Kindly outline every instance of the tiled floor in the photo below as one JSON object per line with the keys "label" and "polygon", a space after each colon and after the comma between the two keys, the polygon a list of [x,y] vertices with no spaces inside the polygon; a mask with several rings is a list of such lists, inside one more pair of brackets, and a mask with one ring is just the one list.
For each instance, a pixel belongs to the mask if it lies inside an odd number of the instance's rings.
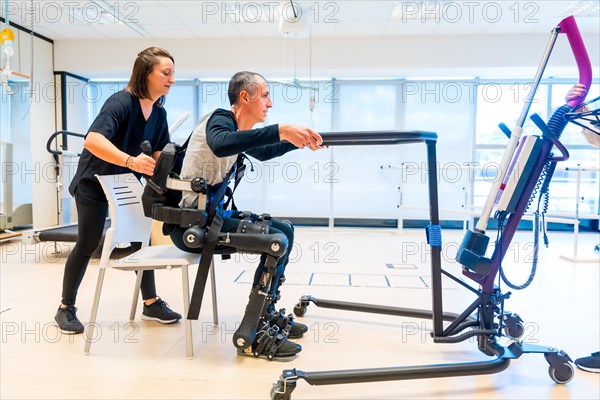
{"label": "tiled floor", "polygon": [[[14,241],[0,244],[1,267],[0,274],[1,365],[0,398],[77,399],[81,398],[126,399],[198,398],[203,399],[268,399],[271,386],[285,369],[312,371],[471,362],[491,359],[478,351],[474,339],[456,344],[434,344],[429,336],[432,321],[325,309],[311,305],[302,321],[311,329],[299,342],[304,348],[297,359],[287,364],[237,356],[231,339],[246,304],[256,257],[236,255],[229,261],[217,263],[220,322],[217,329],[213,329],[210,303],[207,299],[199,320],[193,322],[195,358],[186,359],[183,324],[164,326],[138,319],[130,324],[127,319],[134,274],[116,271],[107,272],[98,319],[98,334],[88,357],[83,354],[83,336],[60,335],[52,321],[60,296],[63,266],[70,247],[61,243],[58,255],[52,243],[25,246]],[[369,229],[327,229],[298,227],[296,246],[291,258],[280,304],[290,309],[304,293],[323,298],[422,309],[431,308],[429,256],[422,231],[396,231]],[[537,275],[529,289],[514,292],[505,307],[525,319],[525,341],[561,348],[575,359],[600,349],[600,263],[570,263],[559,256],[573,254],[572,234],[550,232],[551,248],[542,248]],[[494,375],[320,386],[299,382],[292,399],[342,399],[455,398],[600,399],[600,375],[578,371],[568,385],[556,385],[547,374],[548,364],[541,355],[523,355],[502,372]],[[519,232],[505,259],[506,274],[517,283],[526,279],[532,246],[531,232]],[[176,310],[182,310],[180,274],[176,271],[157,271],[158,292]],[[460,312],[474,299],[474,295],[445,277],[443,295],[445,311]],[[96,262],[91,264],[80,290],[77,304],[82,322],[88,321],[98,268]],[[453,259],[463,235],[461,231],[444,231],[443,267],[460,277],[460,268]],[[579,257],[597,258],[592,246],[599,241],[598,233],[579,236]]]}

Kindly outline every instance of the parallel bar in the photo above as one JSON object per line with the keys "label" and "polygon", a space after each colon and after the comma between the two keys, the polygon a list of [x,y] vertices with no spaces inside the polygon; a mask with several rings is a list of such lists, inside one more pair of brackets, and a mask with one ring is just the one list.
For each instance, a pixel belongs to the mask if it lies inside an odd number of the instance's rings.
{"label": "parallel bar", "polygon": [[[441,247],[437,247],[431,246],[431,280],[432,304],[434,336],[443,336],[443,312],[441,262]],[[433,139],[426,142],[427,150],[428,176],[429,196],[430,220],[430,225],[439,225],[437,177],[436,143]]]}
{"label": "parallel bar", "polygon": [[419,143],[427,141],[434,141],[438,138],[436,133],[423,131],[372,131],[364,132],[360,131],[354,132],[321,132],[324,141],[323,145],[327,146],[356,145],[387,145],[400,144]]}

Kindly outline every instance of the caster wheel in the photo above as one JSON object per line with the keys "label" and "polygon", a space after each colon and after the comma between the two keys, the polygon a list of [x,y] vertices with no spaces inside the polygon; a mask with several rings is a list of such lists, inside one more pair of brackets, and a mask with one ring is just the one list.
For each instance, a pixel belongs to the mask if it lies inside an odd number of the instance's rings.
{"label": "caster wheel", "polygon": [[[296,388],[296,381],[289,381],[286,383],[281,377],[276,383],[272,385],[270,392],[270,400],[290,400],[292,391]],[[287,371],[284,371],[284,375]]]}
{"label": "caster wheel", "polygon": [[514,323],[509,326],[504,327],[504,334],[509,337],[512,338],[517,339],[522,337],[525,332],[525,328],[523,324],[524,323],[518,322]]}
{"label": "caster wheel", "polygon": [[290,400],[291,398],[290,396],[284,393],[277,393],[274,388],[272,388],[270,394],[270,399],[273,400]]}
{"label": "caster wheel", "polygon": [[549,366],[548,372],[550,376],[553,381],[559,384],[565,384],[569,382],[573,379],[574,375],[574,369],[571,363],[565,362],[556,368],[552,365]]}
{"label": "caster wheel", "polygon": [[302,304],[301,302],[297,304],[296,304],[293,309],[294,314],[298,317],[304,317],[307,311],[307,306]]}

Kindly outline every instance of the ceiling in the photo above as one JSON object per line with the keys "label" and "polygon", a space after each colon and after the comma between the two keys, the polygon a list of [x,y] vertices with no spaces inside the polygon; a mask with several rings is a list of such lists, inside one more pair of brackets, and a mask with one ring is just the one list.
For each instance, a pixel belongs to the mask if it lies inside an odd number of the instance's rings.
{"label": "ceiling", "polygon": [[[534,1],[460,1],[456,0],[430,1],[380,1],[360,0],[295,1],[300,10],[292,9],[288,1],[259,0],[251,1],[156,1],[150,0],[130,1],[101,0],[39,1],[20,0],[16,1],[0,0],[2,17],[8,16],[10,21],[30,29],[32,25],[35,32],[54,40],[85,39],[181,39],[281,37],[286,32],[290,35],[320,37],[328,37],[422,35],[452,35],[525,34],[546,33],[565,16],[575,15],[582,33],[600,33],[600,0],[560,1],[556,0]],[[299,22],[293,23],[293,10],[300,14]],[[282,11],[285,15],[283,30],[280,26]]]}

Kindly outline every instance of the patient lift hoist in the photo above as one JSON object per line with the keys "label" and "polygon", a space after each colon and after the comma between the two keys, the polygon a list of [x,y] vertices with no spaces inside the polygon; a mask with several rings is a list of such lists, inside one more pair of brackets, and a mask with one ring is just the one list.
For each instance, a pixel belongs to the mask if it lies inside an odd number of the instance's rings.
{"label": "patient lift hoist", "polygon": [[[557,162],[568,159],[568,151],[558,140],[567,122],[577,118],[575,111],[586,97],[574,99],[557,110],[547,124],[535,113],[531,118],[542,133],[541,138],[521,137],[524,122],[559,33],[566,33],[578,66],[581,82],[588,89],[591,82],[591,65],[574,17],[568,17],[560,22],[552,31],[551,37],[516,127],[511,132],[504,126],[500,126],[510,139],[500,167],[500,176],[495,187],[491,191],[479,222],[473,231],[468,231],[458,251],[457,260],[463,267],[462,274],[479,285],[478,291],[441,268],[442,231],[439,225],[436,160],[436,134],[425,132],[352,132],[324,134],[324,145],[381,145],[418,142],[426,144],[429,192],[430,224],[426,230],[427,243],[431,246],[432,292],[432,310],[420,310],[319,299],[303,295],[293,311],[298,316],[304,316],[310,302],[319,307],[427,319],[433,319],[433,341],[437,343],[457,343],[476,336],[480,352],[496,358],[488,361],[431,365],[309,372],[296,369],[285,369],[271,389],[271,399],[288,400],[300,379],[312,385],[324,385],[491,374],[503,371],[508,367],[511,359],[515,359],[526,353],[542,353],[549,364],[549,376],[557,383],[565,384],[575,376],[571,357],[556,348],[523,343],[518,339],[524,332],[522,321],[518,314],[504,313],[504,301],[510,297],[511,292],[503,293],[495,283],[502,261],[524,213],[539,189],[540,195],[546,190]],[[442,274],[477,295],[477,299],[460,314],[444,312],[442,305]],[[498,210],[495,215],[501,230],[491,258],[484,257],[489,240],[485,233],[490,214],[495,204]],[[501,335],[516,339],[509,346],[503,346],[496,341]],[[517,162],[529,159],[533,160],[516,169]],[[598,110],[591,117],[598,128]],[[561,153],[558,157],[550,153],[554,146]],[[516,185],[508,186],[506,178],[516,181]],[[512,169],[511,177],[506,175]]]}

